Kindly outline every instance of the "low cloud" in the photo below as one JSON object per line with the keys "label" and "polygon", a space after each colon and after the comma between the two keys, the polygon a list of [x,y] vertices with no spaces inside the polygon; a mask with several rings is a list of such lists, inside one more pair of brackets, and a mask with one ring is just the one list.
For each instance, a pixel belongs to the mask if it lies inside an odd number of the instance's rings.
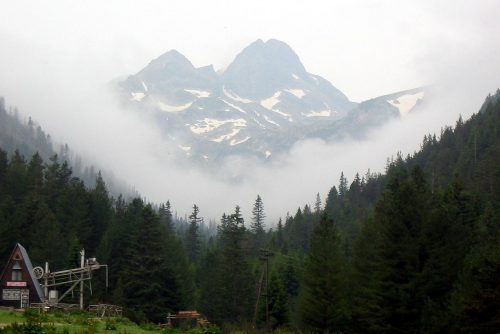
{"label": "low cloud", "polygon": [[[231,212],[237,204],[241,205],[244,213],[248,217],[257,194],[262,196],[270,225],[288,211],[293,214],[298,206],[313,204],[318,191],[324,201],[330,187],[337,184],[342,170],[350,181],[356,172],[363,174],[369,169],[373,172],[383,172],[388,157],[393,156],[399,151],[406,155],[418,150],[424,134],[439,133],[442,126],[453,125],[461,113],[465,119],[478,110],[486,95],[495,91],[500,85],[500,23],[495,17],[497,5],[493,2],[486,2],[485,9],[466,16],[463,8],[453,17],[429,17],[436,27],[445,26],[429,39],[407,64],[423,84],[433,84],[433,98],[428,106],[419,113],[390,122],[371,133],[367,141],[347,140],[329,143],[318,139],[297,142],[287,154],[275,156],[270,164],[263,164],[253,160],[247,161],[240,157],[231,157],[220,168],[222,174],[243,175],[241,182],[229,182],[198,169],[178,167],[168,153],[171,149],[152,119],[129,110],[119,108],[108,90],[106,83],[120,66],[112,61],[120,58],[118,50],[104,50],[102,55],[80,49],[65,50],[64,45],[56,47],[51,43],[24,38],[4,30],[0,32],[2,51],[0,55],[0,94],[6,98],[8,104],[18,105],[22,114],[30,115],[59,142],[67,142],[74,151],[102,168],[112,170],[115,175],[134,187],[149,200],[157,203],[169,200],[180,215],[189,214],[193,203],[200,205],[202,216],[218,219],[223,212]],[[458,31],[453,30],[465,16],[467,29]],[[131,57],[131,50],[127,47],[127,57]],[[457,7],[465,7],[461,1]],[[435,12],[442,11],[439,5]]]}

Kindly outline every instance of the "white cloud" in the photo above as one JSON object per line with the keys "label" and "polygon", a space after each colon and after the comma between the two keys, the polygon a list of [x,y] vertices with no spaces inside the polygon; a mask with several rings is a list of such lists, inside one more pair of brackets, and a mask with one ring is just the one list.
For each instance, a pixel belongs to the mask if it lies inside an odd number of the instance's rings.
{"label": "white cloud", "polygon": [[[240,204],[247,214],[257,193],[261,194],[270,217],[275,217],[306,203],[312,203],[318,190],[324,197],[332,185],[337,183],[341,170],[351,179],[356,170],[362,173],[369,169],[382,172],[387,157],[399,151],[410,153],[417,148],[424,134],[439,130],[442,125],[454,123],[460,113],[467,116],[478,109],[486,94],[500,86],[500,23],[496,17],[500,9],[499,1],[309,1],[237,2],[226,0],[215,3],[207,1],[98,1],[70,2],[60,1],[13,1],[2,4],[2,19],[0,23],[0,95],[40,122],[55,138],[69,143],[74,150],[93,159],[133,185],[143,194],[155,202],[170,199],[179,213],[189,212],[194,202],[201,207],[202,213],[216,218]],[[270,168],[232,156],[224,168],[232,176],[245,172],[249,176],[240,184],[222,182],[198,171],[182,169],[173,165],[168,154],[170,149],[148,118],[117,108],[104,87],[108,81],[118,76],[135,73],[151,60],[169,49],[176,48],[199,66],[214,63],[218,68],[226,66],[241,49],[257,38],[279,38],[290,44],[310,72],[324,76],[355,101],[425,84],[436,84],[441,101],[420,115],[390,124],[373,134],[369,142],[344,142],[330,145],[318,140],[298,143],[287,157],[273,157],[275,163]]]}

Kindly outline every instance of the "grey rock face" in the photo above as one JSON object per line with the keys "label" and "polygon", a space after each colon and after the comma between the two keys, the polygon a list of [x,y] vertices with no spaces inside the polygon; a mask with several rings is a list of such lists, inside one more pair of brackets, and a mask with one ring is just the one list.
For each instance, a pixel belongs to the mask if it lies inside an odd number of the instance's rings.
{"label": "grey rock face", "polygon": [[347,135],[361,138],[367,129],[379,126],[391,118],[399,117],[411,111],[423,97],[423,90],[419,89],[392,94],[360,103],[351,102],[343,93],[322,77],[308,73],[295,53],[288,45],[280,41],[272,39],[266,42],[259,39],[241,51],[223,74],[217,74],[212,66],[195,68],[188,59],[175,50],[169,51],[149,63],[145,68],[117,84],[122,102],[142,112],[153,113],[167,140],[174,144],[175,155],[212,166],[229,155],[243,155],[265,160],[278,153],[288,150],[296,141],[306,138],[320,138],[331,140]]}

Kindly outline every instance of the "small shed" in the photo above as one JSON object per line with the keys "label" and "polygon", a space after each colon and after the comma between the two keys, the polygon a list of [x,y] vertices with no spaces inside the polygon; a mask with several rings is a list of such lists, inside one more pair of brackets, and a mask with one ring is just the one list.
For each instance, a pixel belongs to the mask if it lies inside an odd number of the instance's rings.
{"label": "small shed", "polygon": [[26,250],[21,244],[17,243],[14,248],[6,265],[4,268],[0,277],[0,287],[1,291],[0,300],[0,305],[5,306],[9,306],[19,308],[26,308],[32,303],[41,303],[44,299],[43,291],[40,284],[34,275],[31,261]]}

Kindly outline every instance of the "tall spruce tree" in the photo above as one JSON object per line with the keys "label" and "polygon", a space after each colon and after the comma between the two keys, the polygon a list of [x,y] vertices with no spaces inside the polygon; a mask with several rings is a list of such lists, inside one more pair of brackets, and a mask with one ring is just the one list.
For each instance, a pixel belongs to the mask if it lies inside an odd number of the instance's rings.
{"label": "tall spruce tree", "polygon": [[342,293],[342,288],[343,262],[339,248],[339,241],[334,222],[324,214],[318,226],[314,229],[309,252],[306,259],[301,293],[299,301],[299,308],[302,325],[307,329],[316,333],[328,333],[342,330],[346,328],[347,322],[347,313]]}
{"label": "tall spruce tree", "polygon": [[189,217],[188,226],[185,239],[186,245],[186,250],[188,257],[191,262],[196,262],[198,258],[200,250],[200,240],[199,231],[200,225],[203,219],[199,215],[199,207],[194,203],[192,212]]}
{"label": "tall spruce tree", "polygon": [[254,298],[253,294],[255,281],[248,258],[248,240],[243,218],[239,206],[236,206],[234,213],[229,216],[224,218],[219,228],[221,251],[221,263],[220,274],[224,281],[225,288],[222,293],[222,297],[226,302],[226,310],[223,317],[227,322],[234,323],[241,323],[250,319],[253,302]]}
{"label": "tall spruce tree", "polygon": [[250,227],[251,232],[254,234],[254,248],[258,251],[264,244],[265,240],[265,219],[266,215],[265,215],[263,202],[261,197],[258,194],[252,210],[252,221]]}
{"label": "tall spruce tree", "polygon": [[130,234],[131,241],[129,247],[126,251],[127,262],[123,264],[122,270],[119,276],[123,285],[123,292],[128,310],[128,315],[137,321],[151,320],[157,322],[162,321],[166,313],[179,309],[180,295],[174,272],[169,266],[167,261],[164,236],[158,217],[150,205],[144,205],[141,200],[137,199],[133,201],[134,210],[140,209],[137,219],[133,224]]}
{"label": "tall spruce tree", "polygon": [[258,194],[252,210],[252,216],[251,231],[256,234],[260,234],[264,233],[265,229],[265,221],[266,216],[264,211],[264,207],[262,199]]}

